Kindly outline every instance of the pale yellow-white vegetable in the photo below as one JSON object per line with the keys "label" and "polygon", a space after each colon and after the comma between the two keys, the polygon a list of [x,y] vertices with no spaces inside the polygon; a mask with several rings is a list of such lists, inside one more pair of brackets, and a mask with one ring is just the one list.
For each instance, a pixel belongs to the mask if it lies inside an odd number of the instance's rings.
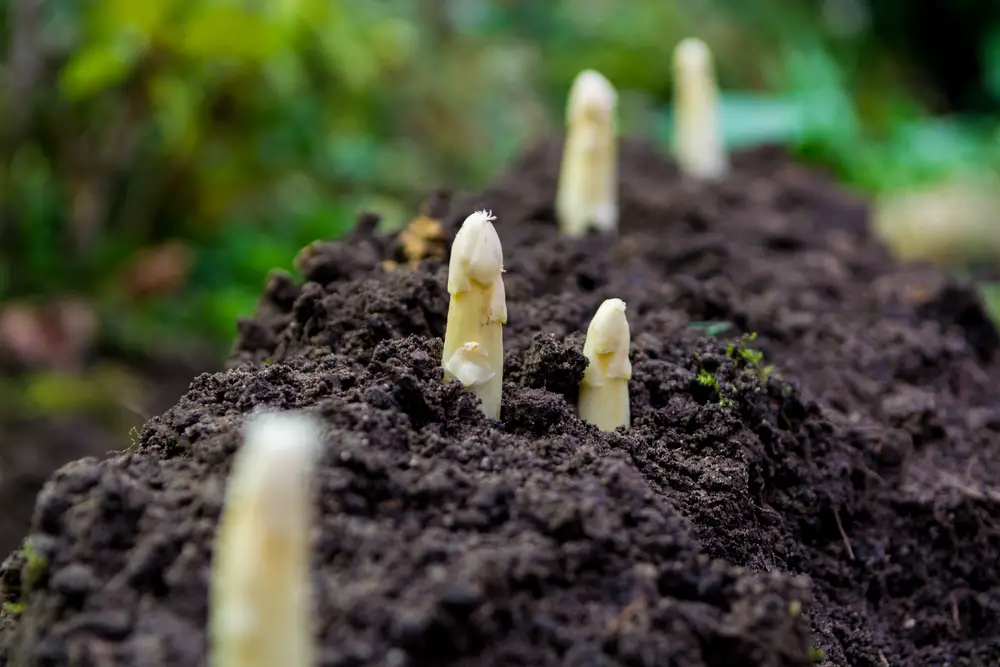
{"label": "pale yellow-white vegetable", "polygon": [[247,421],[243,448],[236,454],[214,548],[209,605],[210,667],[311,667],[315,664],[309,568],[312,515],[309,485],[320,447],[320,426],[309,416],[293,412],[256,414]]}
{"label": "pale yellow-white vegetable", "polygon": [[674,147],[676,159],[683,173],[696,179],[709,180],[720,178],[728,171],[728,157],[724,147],[719,117],[718,93],[711,52],[705,43],[695,38],[688,38],[679,43],[674,52]]}
{"label": "pale yellow-white vegetable", "polygon": [[618,225],[618,155],[616,119],[617,93],[611,83],[601,74],[593,70],[585,70],[578,75],[571,88],[566,111],[566,133],[556,199],[556,212],[561,232],[570,236],[580,236],[592,229],[602,232],[615,232]]}
{"label": "pale yellow-white vegetable", "polygon": [[621,299],[613,298],[603,302],[589,325],[583,352],[589,363],[580,386],[578,407],[581,418],[604,431],[614,431],[618,426],[630,426],[630,408],[628,386],[633,371],[629,357],[630,332],[625,313],[626,305]]}
{"label": "pale yellow-white vegetable", "polygon": [[488,211],[477,211],[466,218],[452,245],[447,288],[450,295],[442,362],[446,379],[457,379],[480,398],[484,414],[496,420],[500,416],[503,370],[503,351],[502,326],[507,320],[505,293],[502,277],[503,265],[501,243],[491,221],[495,219]]}

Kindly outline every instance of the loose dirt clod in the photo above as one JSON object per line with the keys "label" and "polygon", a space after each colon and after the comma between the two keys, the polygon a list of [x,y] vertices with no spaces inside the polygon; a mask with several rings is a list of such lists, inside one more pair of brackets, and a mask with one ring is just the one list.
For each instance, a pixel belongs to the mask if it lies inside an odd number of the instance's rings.
{"label": "loose dirt clod", "polygon": [[[999,339],[972,285],[924,266],[901,266],[867,233],[865,207],[773,150],[733,156],[732,171],[721,182],[693,183],[643,143],[622,143],[620,236],[568,238],[558,232],[553,208],[562,141],[532,149],[488,190],[455,200],[439,218],[450,238],[471,210],[493,209],[506,255],[505,381],[501,422],[486,420],[469,390],[441,380],[442,341],[448,304],[446,265],[436,258],[386,272],[380,262],[399,258],[398,240],[373,234],[369,223],[340,243],[318,243],[309,253],[303,286],[275,274],[255,318],[243,322],[229,373],[200,376],[177,406],[145,425],[136,454],[71,464],[56,474],[38,499],[30,540],[32,558],[15,553],[0,570],[4,606],[0,664],[197,666],[203,661],[210,550],[241,422],[257,406],[304,409],[325,423],[329,444],[320,463],[313,583],[319,605],[316,622],[321,665],[629,665],[690,667],[844,665],[867,667],[987,666],[1000,659],[1000,494]],[[632,339],[629,431],[605,433],[582,421],[573,409],[584,370],[583,332],[600,303],[613,296],[627,302]]]}

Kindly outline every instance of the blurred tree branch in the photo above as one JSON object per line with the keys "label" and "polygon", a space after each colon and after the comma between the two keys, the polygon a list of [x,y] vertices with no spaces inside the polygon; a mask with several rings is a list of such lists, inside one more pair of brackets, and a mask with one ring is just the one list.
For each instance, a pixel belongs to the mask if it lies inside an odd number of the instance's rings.
{"label": "blurred tree branch", "polygon": [[9,112],[8,122],[14,135],[18,135],[25,131],[23,127],[33,110],[33,106],[45,66],[45,56],[41,39],[41,22],[42,0],[10,0],[9,16],[10,20],[9,32],[10,36],[9,57],[9,94],[8,98]]}

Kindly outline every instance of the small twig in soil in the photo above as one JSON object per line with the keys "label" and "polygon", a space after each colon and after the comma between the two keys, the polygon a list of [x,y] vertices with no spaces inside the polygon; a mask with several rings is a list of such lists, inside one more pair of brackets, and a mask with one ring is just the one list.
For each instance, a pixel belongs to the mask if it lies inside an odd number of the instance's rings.
{"label": "small twig in soil", "polygon": [[120,405],[125,409],[139,417],[145,421],[148,421],[152,416],[147,409],[138,402],[127,398],[122,398],[120,401]]}
{"label": "small twig in soil", "polygon": [[961,626],[958,605],[956,597],[954,592],[952,592],[949,597],[950,597],[952,620],[956,630],[961,631]]}
{"label": "small twig in soil", "polygon": [[849,557],[852,561],[856,559],[848,537],[844,529],[837,509],[833,509],[833,513],[837,527]]}
{"label": "small twig in soil", "polygon": [[644,595],[632,600],[621,610],[617,616],[608,621],[604,631],[608,634],[615,634],[619,632],[623,626],[630,622],[642,608],[646,607],[647,599]]}
{"label": "small twig in soil", "polygon": [[878,654],[880,661],[885,667],[889,667],[890,665],[889,661],[888,661],[884,655],[884,653],[880,650]]}
{"label": "small twig in soil", "polygon": [[945,472],[939,473],[937,488],[954,489],[976,500],[1000,500],[1000,492],[993,488],[988,487],[982,488],[976,488],[971,481],[972,475],[972,469],[967,469],[965,478],[971,480],[967,482],[953,473]]}
{"label": "small twig in soil", "polygon": [[877,472],[871,469],[864,461],[862,454],[846,443],[838,442],[837,445],[851,456],[860,471],[868,477],[877,481],[883,485],[887,484],[887,480]]}

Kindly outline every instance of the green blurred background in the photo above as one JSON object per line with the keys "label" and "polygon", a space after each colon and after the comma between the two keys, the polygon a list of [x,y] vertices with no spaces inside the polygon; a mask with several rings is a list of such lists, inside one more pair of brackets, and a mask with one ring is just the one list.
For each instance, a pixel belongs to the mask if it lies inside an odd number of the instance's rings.
{"label": "green blurred background", "polygon": [[[299,247],[346,231],[361,209],[380,211],[387,226],[406,222],[429,187],[479,187],[525,144],[560,128],[567,85],[586,66],[603,71],[621,91],[621,122],[626,132],[648,134],[668,149],[672,48],[683,36],[701,36],[714,50],[722,89],[724,130],[732,147],[780,141],[875,199],[879,229],[906,256],[930,255],[951,267],[990,266],[1000,246],[996,168],[1000,163],[1000,4],[989,0],[699,0],[451,0],[2,0],[0,126],[4,159],[0,168],[0,357],[5,373],[0,400],[18,416],[65,411],[103,411],[108,401],[127,404],[135,374],[156,377],[164,371],[149,360],[195,359],[176,368],[185,376],[219,362],[234,335],[236,317],[251,312],[268,269],[289,266]],[[133,406],[117,427],[132,424],[151,409]]]}

